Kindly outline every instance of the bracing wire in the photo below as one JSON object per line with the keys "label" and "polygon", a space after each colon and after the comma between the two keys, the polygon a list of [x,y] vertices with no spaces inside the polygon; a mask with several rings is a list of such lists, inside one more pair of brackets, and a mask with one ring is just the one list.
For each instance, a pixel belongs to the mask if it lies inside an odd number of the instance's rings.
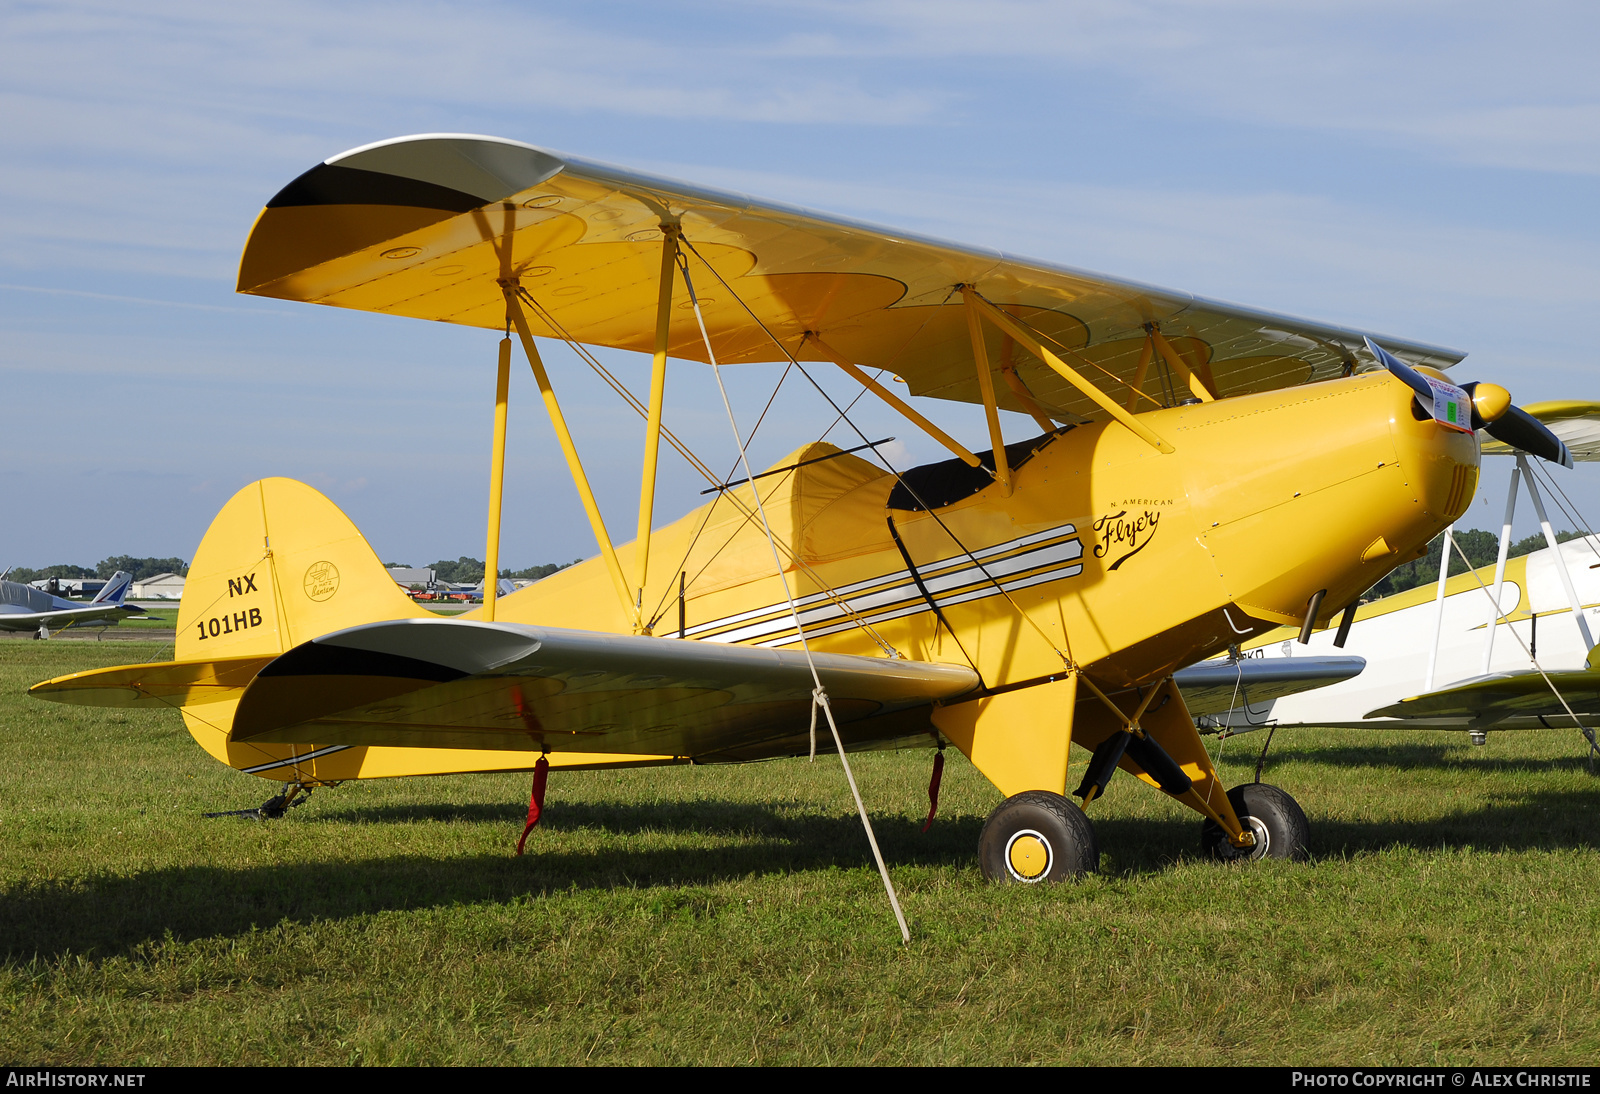
{"label": "bracing wire", "polygon": [[[811,577],[836,606],[840,607],[853,622],[864,630],[890,658],[898,658],[902,656],[880,636],[874,627],[850,605],[848,601],[835,593],[829,585],[822,580],[820,576],[785,545],[784,552]],[[755,436],[777,396],[779,390],[793,367],[792,363],[786,366],[756,423],[752,428],[747,442]],[[702,574],[733,541],[743,525],[732,532],[722,546],[702,566],[695,576]],[[704,529],[714,507],[707,507],[706,515],[684,553],[684,562],[692,551]],[[668,608],[670,597],[670,590],[656,606],[656,612],[651,621],[652,626]],[[819,440],[824,440],[843,416],[835,418],[834,422],[819,435]],[[745,523],[749,523],[753,518],[753,513],[742,507],[742,503],[739,503],[746,518]],[[778,489],[789,480],[789,475],[785,475],[773,489]],[[856,399],[852,400],[848,407],[853,407],[856,401],[865,395],[864,391],[857,394]],[[736,459],[734,469],[738,468]]]}
{"label": "bracing wire", "polygon": [[[1221,782],[1220,762],[1228,737],[1233,735],[1225,730],[1218,734],[1218,744],[1215,756],[1210,759],[1214,774],[1208,785],[1205,801],[1208,807],[1211,805],[1211,792]],[[1244,672],[1242,659],[1236,659],[1236,678],[1225,725],[1231,728],[1234,712],[1237,708]]]}
{"label": "bracing wire", "polygon": [[[902,655],[843,597],[834,590],[786,544],[780,544],[779,549],[816,583],[820,591],[854,623],[873,639],[886,656],[892,659],[902,659]],[[721,544],[707,556],[688,584],[700,577],[734,542],[745,526],[756,521],[755,513],[736,498],[732,498],[745,517],[739,525],[731,530]],[[716,503],[705,507],[701,523],[684,554],[685,562],[708,525]],[[651,621],[652,627],[666,611],[671,591],[659,602]],[[778,492],[789,479],[787,474],[772,485],[769,496]],[[729,497],[732,491],[723,491],[719,497]],[[752,491],[759,488],[752,485]]]}
{"label": "bracing wire", "polygon": [[[814,685],[812,696],[814,733],[816,708],[820,707],[827,720],[844,771],[904,943],[909,944],[910,932],[849,763],[826,690],[821,681],[778,550],[776,542],[762,504],[759,489],[752,493],[796,631],[799,636]],[[721,374],[685,258],[679,253],[679,267],[691,300],[694,313],[718,387],[746,477],[753,479],[755,475],[749,464],[745,441],[742,437]]]}
{"label": "bracing wire", "polygon": [[[644,405],[546,310],[520,285],[517,294],[534,309],[539,318],[643,418],[648,413]],[[819,589],[873,640],[890,658],[899,658],[899,653],[882,636],[801,557],[784,544],[781,548],[795,566],[815,582]],[[663,426],[662,435],[709,484],[720,485],[727,477],[720,479],[671,431]],[[685,564],[704,531],[714,510],[714,506],[706,506],[705,515],[679,562],[679,569]],[[723,496],[743,514],[747,523],[755,519],[755,514],[734,494],[724,491]],[[651,621],[652,628],[666,610],[671,595],[669,590],[656,605]],[[696,576],[703,572],[732,541],[740,529],[735,529],[725,544],[701,567]],[[776,396],[776,387],[768,405]]]}
{"label": "bracing wire", "polygon": [[[940,527],[956,546],[1000,593],[1017,613],[1062,659],[1064,663],[1071,663],[1070,651],[1062,651],[1042,628],[1018,605],[1008,589],[1000,582],[954,532],[932,506],[928,504],[889,462],[887,458],[873,450],[875,454]],[[868,440],[864,434],[802,365],[799,371],[838,413],[840,418],[864,441]]]}
{"label": "bracing wire", "polygon": [[[1010,592],[986,567],[880,451],[873,447],[873,454],[929,514],[957,547],[998,591],[1012,608],[1062,660],[1069,667],[1073,666],[1069,638],[1067,651],[1061,650],[1037,622],[1017,604]],[[833,409],[841,420],[864,442],[871,445],[867,436],[819,383],[721,275],[698,251],[686,236],[681,242],[716,278],[764,333]],[[956,288],[952,288],[945,301],[955,294]]]}
{"label": "bracing wire", "polygon": [[1558,508],[1572,526],[1574,530],[1583,534],[1579,537],[1597,559],[1600,559],[1600,547],[1595,544],[1593,529],[1572,501],[1561,488],[1552,473],[1547,469],[1541,469],[1535,462],[1528,462],[1530,472],[1541,471],[1540,481],[1547,485]]}
{"label": "bracing wire", "polygon": [[[1497,602],[1494,606],[1496,615],[1496,624],[1506,623],[1508,631],[1517,642],[1563,708],[1571,721],[1585,737],[1590,747],[1587,766],[1592,774],[1596,769],[1596,760],[1600,755],[1600,744],[1592,728],[1585,725],[1576,715],[1546,671],[1534,656],[1530,648],[1511,625],[1507,614]],[[1475,569],[1457,542],[1456,550],[1474,577],[1480,589],[1490,601],[1494,602],[1494,595],[1484,583],[1476,568]],[[1560,566],[1563,562],[1558,558],[1556,562]]]}

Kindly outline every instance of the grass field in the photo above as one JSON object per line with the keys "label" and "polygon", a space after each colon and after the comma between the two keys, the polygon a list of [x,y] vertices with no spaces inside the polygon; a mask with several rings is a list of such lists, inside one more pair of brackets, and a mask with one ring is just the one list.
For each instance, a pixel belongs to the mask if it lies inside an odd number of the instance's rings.
{"label": "grass field", "polygon": [[[201,818],[202,811],[259,805],[277,786],[221,767],[193,744],[175,714],[76,709],[29,700],[26,685],[68,671],[168,655],[155,642],[19,641],[0,644],[0,912],[0,1059],[28,1063],[1329,1063],[1590,1064],[1599,1053],[1600,781],[1586,774],[1576,733],[1497,734],[1482,749],[1440,734],[1280,733],[1264,777],[1295,794],[1312,821],[1313,861],[1220,867],[1198,859],[1199,820],[1123,775],[1092,809],[1103,853],[1100,876],[1061,888],[991,888],[977,876],[976,836],[999,795],[953,751],[937,824],[920,834],[931,752],[864,755],[854,761],[915,935],[900,945],[836,761],[553,775],[545,821],[520,860],[510,855],[527,802],[525,775],[379,781],[320,791],[281,822]],[[1229,741],[1222,757],[1229,785],[1251,778],[1260,734]]]}

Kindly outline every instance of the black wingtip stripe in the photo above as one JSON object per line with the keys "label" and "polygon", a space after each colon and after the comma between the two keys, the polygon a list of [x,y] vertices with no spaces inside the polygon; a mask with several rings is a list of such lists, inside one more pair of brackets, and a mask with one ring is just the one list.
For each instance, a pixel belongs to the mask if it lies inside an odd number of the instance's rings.
{"label": "black wingtip stripe", "polygon": [[437,184],[385,173],[323,163],[318,165],[292,181],[267,203],[267,208],[298,207],[324,205],[391,205],[445,210],[454,213],[467,212],[487,204],[487,199]]}

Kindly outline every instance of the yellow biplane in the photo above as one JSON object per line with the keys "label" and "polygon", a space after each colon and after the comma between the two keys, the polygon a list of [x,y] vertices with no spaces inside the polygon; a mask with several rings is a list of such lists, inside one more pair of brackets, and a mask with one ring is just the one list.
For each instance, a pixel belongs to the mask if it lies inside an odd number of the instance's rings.
{"label": "yellow biplane", "polygon": [[[1200,813],[1206,846],[1219,858],[1303,855],[1306,819],[1287,793],[1258,783],[1224,791],[1172,674],[1282,624],[1321,626],[1468,508],[1479,472],[1474,426],[1505,427],[1524,448],[1530,427],[1499,387],[1456,388],[1443,377],[1460,353],[1257,311],[633,173],[504,139],[432,134],[386,141],[333,157],[292,181],[262,211],[241,258],[240,292],[504,331],[498,355],[484,605],[457,619],[437,618],[405,598],[352,523],[315,490],[284,478],[254,482],[228,501],[195,554],[181,607],[175,661],[78,674],[36,685],[34,695],[65,702],[179,707],[196,740],[227,765],[288,784],[286,793],[352,778],[511,770],[574,768],[719,762],[814,754],[820,725],[841,755],[862,748],[956,745],[1006,797],[983,828],[979,856],[985,877],[1022,882],[1067,878],[1096,868],[1096,838],[1082,808],[1067,797],[1075,744],[1079,799],[1088,807],[1120,767]],[[661,421],[669,358],[717,368],[762,362],[840,370],[950,450],[948,462],[892,471],[865,435],[856,453],[818,442],[725,483]],[[514,340],[528,361],[599,547],[598,556],[508,596],[496,592],[506,410]],[[593,496],[536,339],[652,353],[651,389],[637,396],[611,381],[644,421],[636,539],[616,544]],[[708,478],[714,500],[662,527],[655,527],[656,467],[663,439]],[[914,396],[978,403],[986,411],[988,449],[968,448],[909,405]],[[1034,436],[1002,437],[1000,409],[1030,416]]]}

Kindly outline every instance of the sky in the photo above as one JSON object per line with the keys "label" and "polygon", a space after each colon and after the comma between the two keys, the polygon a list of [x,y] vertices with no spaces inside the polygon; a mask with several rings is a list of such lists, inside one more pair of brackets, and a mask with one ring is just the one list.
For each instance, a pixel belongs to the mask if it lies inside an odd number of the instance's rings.
{"label": "sky", "polygon": [[[476,132],[1258,307],[1455,347],[1470,354],[1453,376],[1504,384],[1518,401],[1600,397],[1593,330],[1600,324],[1600,73],[1593,60],[1600,6],[1578,3],[1226,0],[1081,2],[493,3],[0,3],[0,457],[9,503],[0,514],[0,565],[92,564],[112,554],[188,558],[225,499],[255,478],[285,474],[322,489],[351,516],[386,562],[483,555],[495,349],[492,333],[234,295],[237,258],[257,211],[280,187],[322,159],[370,141],[417,132]],[[588,556],[596,550],[529,378],[513,381],[502,565],[515,568]],[[546,355],[615,539],[630,539],[643,441],[637,421],[558,344]],[[705,367],[685,364],[670,375],[666,421],[713,463],[732,470],[735,448]],[[751,447],[764,465],[818,436],[831,418],[820,398],[790,379]],[[894,435],[901,465],[944,456],[868,399],[856,408],[871,439]],[[702,483],[673,455],[664,456],[658,523],[697,506]],[[726,370],[746,430],[780,376],[775,365]],[[1465,526],[1498,527],[1509,463],[1490,459]],[[983,430],[975,409],[920,399],[920,410],[975,445]],[[1554,472],[1581,513],[1600,513],[1600,468]],[[636,391],[645,388],[649,359],[616,352],[603,357]],[[1517,534],[1536,530],[1524,501]]]}

